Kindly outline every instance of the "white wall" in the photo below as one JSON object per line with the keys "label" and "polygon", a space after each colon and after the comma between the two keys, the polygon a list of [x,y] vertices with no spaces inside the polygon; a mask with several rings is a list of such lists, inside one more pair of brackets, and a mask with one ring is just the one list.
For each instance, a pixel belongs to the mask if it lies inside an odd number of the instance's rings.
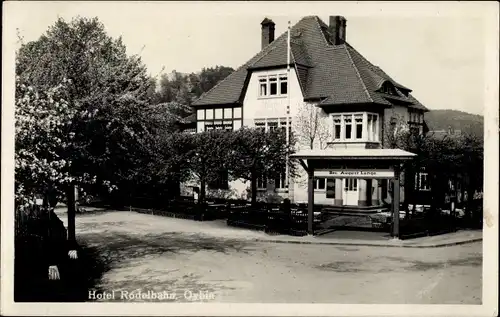
{"label": "white wall", "polygon": [[259,84],[258,77],[264,75],[277,75],[287,73],[286,67],[282,69],[274,70],[254,71],[251,76],[246,92],[243,103],[243,116],[244,120],[243,124],[250,127],[254,126],[254,119],[273,118],[281,118],[286,117],[286,107],[287,109],[288,97],[290,100],[290,115],[293,119],[297,114],[297,110],[300,105],[304,104],[302,92],[295,71],[295,69],[291,68],[288,80],[288,89],[289,97],[285,96],[260,98],[259,95]]}

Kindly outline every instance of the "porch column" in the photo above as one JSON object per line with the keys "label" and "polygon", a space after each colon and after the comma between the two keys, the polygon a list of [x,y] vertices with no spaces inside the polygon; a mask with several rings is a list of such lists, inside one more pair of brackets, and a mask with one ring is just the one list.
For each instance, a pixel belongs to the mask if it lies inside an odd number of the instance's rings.
{"label": "porch column", "polygon": [[367,205],[369,206],[373,206],[374,204],[372,199],[373,193],[373,179],[367,179],[366,182],[366,197]]}
{"label": "porch column", "polygon": [[339,178],[335,178],[337,179],[334,179],[335,183],[335,205],[341,206],[342,204],[343,206],[343,180]]}
{"label": "porch column", "polygon": [[399,218],[400,196],[400,168],[399,164],[398,164],[394,166],[393,192],[393,203],[392,201],[393,207],[393,237],[395,238],[399,238]]}
{"label": "porch column", "polygon": [[373,179],[372,182],[372,188],[373,186],[372,193],[372,204],[375,205],[380,205],[379,185],[379,180],[377,179]]}
{"label": "porch column", "polygon": [[366,179],[359,179],[357,180],[358,184],[358,206],[367,206],[368,204],[367,198],[368,188],[368,183]]}
{"label": "porch column", "polygon": [[309,163],[308,174],[308,233],[313,236],[313,232],[314,210],[314,168],[310,161]]}

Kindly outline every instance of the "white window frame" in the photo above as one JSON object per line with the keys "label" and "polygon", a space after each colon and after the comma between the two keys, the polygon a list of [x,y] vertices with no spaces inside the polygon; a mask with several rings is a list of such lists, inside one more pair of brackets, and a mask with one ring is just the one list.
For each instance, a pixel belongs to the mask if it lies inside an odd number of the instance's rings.
{"label": "white window frame", "polygon": [[[259,129],[263,129],[266,133],[275,129],[277,130],[281,130],[286,129],[287,119],[284,117],[280,117],[278,118],[258,118],[254,119],[254,127]],[[292,120],[293,119],[289,118],[289,130],[291,133],[292,124]]]}
{"label": "white window frame", "polygon": [[[349,143],[370,142],[380,142],[379,114],[368,112],[356,112],[352,113],[338,113],[330,114],[330,126],[332,133],[332,141],[337,142]],[[357,125],[356,119],[361,119],[362,130],[361,138],[357,138]],[[351,130],[350,138],[346,138],[346,119],[350,120]],[[336,130],[336,126],[340,126],[340,135],[337,135]],[[370,122],[367,118],[371,118]]]}
{"label": "white window frame", "polygon": [[267,187],[267,178],[263,176],[259,177],[257,177],[256,181],[257,185],[256,183],[257,190],[265,190]]}
{"label": "white window frame", "polygon": [[[273,74],[262,75],[258,76],[258,90],[257,94],[259,99],[271,98],[284,97],[288,95],[290,89],[288,75],[285,73],[277,73]],[[276,94],[271,95],[271,82],[276,83]],[[281,90],[281,84],[286,82],[287,86],[287,92],[284,94]],[[263,91],[262,87],[265,87],[265,92],[263,95]],[[276,79],[273,82],[272,79]]]}
{"label": "white window frame", "polygon": [[[418,181],[418,190],[421,191],[430,191],[431,189],[429,182],[429,174],[426,172],[420,172],[415,175],[415,187],[417,190],[417,179]],[[424,188],[422,185],[422,179],[424,175],[426,179],[426,185]]]}
{"label": "white window frame", "polygon": [[344,191],[357,191],[358,189],[359,183],[357,178],[346,178],[344,184]]}
{"label": "white window frame", "polygon": [[[326,192],[326,190],[327,178],[323,177],[315,177],[313,185],[314,187],[314,191]],[[322,180],[324,181],[323,188],[320,188],[319,185],[320,180]]]}
{"label": "white window frame", "polygon": [[197,126],[196,131],[199,132],[214,130],[236,130],[242,127],[242,107],[219,107],[221,108],[199,109],[197,111]]}

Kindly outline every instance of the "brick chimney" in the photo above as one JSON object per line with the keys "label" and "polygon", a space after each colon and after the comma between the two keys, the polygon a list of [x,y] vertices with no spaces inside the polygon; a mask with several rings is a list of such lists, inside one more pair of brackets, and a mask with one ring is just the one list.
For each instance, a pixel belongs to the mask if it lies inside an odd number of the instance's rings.
{"label": "brick chimney", "polygon": [[330,16],[329,19],[329,25],[328,30],[330,34],[330,39],[329,39],[333,46],[334,45],[340,45],[344,43],[345,43],[346,37],[346,19],[342,16]]}
{"label": "brick chimney", "polygon": [[271,20],[267,18],[265,18],[261,23],[262,28],[261,43],[261,50],[275,40],[275,23]]}

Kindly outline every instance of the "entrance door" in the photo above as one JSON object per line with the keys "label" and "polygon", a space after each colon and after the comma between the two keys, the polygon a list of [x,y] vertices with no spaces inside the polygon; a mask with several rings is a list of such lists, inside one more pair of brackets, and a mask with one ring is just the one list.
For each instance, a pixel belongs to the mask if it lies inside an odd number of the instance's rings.
{"label": "entrance door", "polygon": [[343,205],[357,206],[358,204],[359,195],[358,190],[358,180],[355,178],[349,178],[347,179],[343,179]]}

